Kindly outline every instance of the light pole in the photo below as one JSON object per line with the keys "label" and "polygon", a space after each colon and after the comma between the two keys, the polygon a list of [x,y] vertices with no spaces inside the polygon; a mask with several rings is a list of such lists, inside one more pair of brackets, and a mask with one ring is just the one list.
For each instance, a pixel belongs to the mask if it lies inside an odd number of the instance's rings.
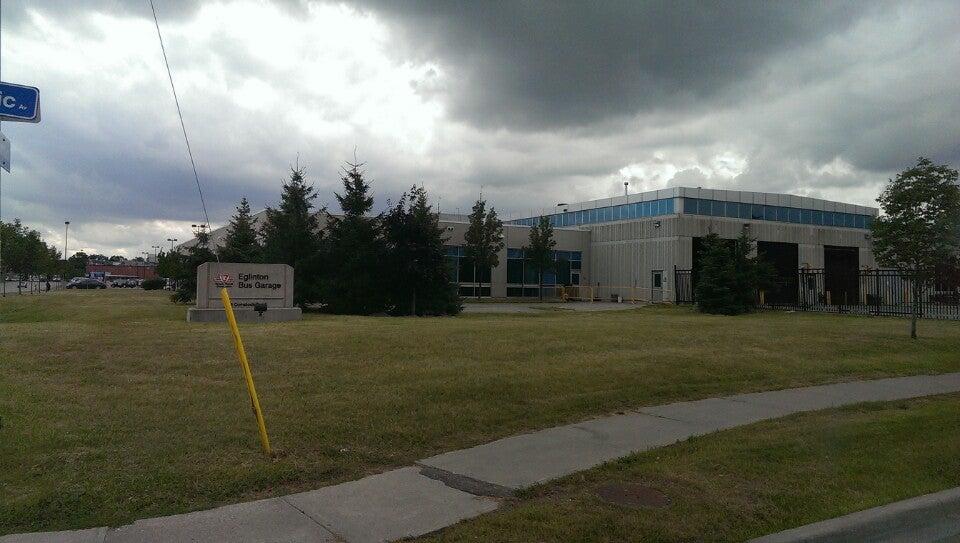
{"label": "light pole", "polygon": [[63,273],[61,277],[61,281],[65,280],[67,274],[69,270],[68,257],[67,250],[68,252],[68,232],[70,221],[66,220],[68,221],[64,221],[65,226],[64,249],[64,269]]}
{"label": "light pole", "polygon": [[144,267],[149,260],[149,251],[144,251],[140,253],[145,256],[145,261],[139,266],[141,279],[145,278],[145,272]]}
{"label": "light pole", "polygon": [[68,231],[70,223],[70,221],[64,221],[65,226],[64,249],[64,260],[67,260],[68,256],[67,252],[68,242]]}
{"label": "light pole", "polygon": [[176,238],[167,238],[167,241],[170,242],[170,254],[171,252],[172,254],[174,245],[173,244],[179,240]]}

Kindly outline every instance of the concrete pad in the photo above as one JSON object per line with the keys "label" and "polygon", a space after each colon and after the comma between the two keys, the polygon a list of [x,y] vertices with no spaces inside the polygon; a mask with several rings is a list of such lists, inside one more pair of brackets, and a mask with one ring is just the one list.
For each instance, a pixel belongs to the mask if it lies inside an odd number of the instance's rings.
{"label": "concrete pad", "polygon": [[707,428],[711,431],[715,431],[753,423],[758,421],[781,417],[792,412],[787,408],[777,405],[767,405],[759,403],[739,401],[723,398],[710,398],[702,400],[682,402],[664,405],[642,408],[640,412],[699,425]]}
{"label": "concrete pad", "polygon": [[4,536],[0,536],[0,543],[103,543],[107,532],[107,527],[99,527],[99,528],[65,531],[16,534]]}
{"label": "concrete pad", "polygon": [[598,419],[507,438],[471,448],[446,453],[422,460],[417,463],[512,489],[524,488],[582,470],[637,452],[673,443],[704,431],[703,427],[641,414],[629,414]]}
{"label": "concrete pad", "polygon": [[417,467],[407,467],[334,486],[284,497],[287,502],[350,543],[393,541],[401,538],[419,536],[496,509],[499,504],[495,499],[475,496],[449,487],[441,482],[421,475]]}
{"label": "concrete pad", "polygon": [[275,498],[225,506],[215,509],[178,515],[141,520],[108,533],[106,543],[137,542],[207,542],[258,543],[262,542],[277,543],[321,543],[338,541],[333,534],[281,499]]}

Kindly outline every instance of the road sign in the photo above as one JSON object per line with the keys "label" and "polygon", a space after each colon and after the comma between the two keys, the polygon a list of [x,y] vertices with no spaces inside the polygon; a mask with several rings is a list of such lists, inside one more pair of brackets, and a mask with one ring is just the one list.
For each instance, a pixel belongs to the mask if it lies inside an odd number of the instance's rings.
{"label": "road sign", "polygon": [[0,82],[0,120],[8,121],[36,123],[40,121],[40,111],[39,88]]}
{"label": "road sign", "polygon": [[8,138],[0,132],[0,168],[2,168],[8,172],[10,172],[10,168],[11,146]]}

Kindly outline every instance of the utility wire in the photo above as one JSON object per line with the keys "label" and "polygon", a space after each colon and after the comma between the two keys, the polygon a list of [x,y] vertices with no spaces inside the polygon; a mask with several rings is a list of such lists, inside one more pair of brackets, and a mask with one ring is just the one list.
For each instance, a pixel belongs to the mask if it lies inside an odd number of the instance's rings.
{"label": "utility wire", "polygon": [[[159,24],[153,0],[149,0],[165,65],[174,99],[186,146],[194,175],[200,199],[206,225],[210,227],[210,222],[193,154],[185,126],[181,108],[172,75]],[[214,252],[219,264],[219,256]]]}

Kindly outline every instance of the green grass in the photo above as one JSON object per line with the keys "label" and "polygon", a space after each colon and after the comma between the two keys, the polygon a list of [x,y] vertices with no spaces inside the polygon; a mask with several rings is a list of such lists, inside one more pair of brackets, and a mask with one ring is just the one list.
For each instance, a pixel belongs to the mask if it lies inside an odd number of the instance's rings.
{"label": "green grass", "polygon": [[[874,404],[800,415],[697,438],[673,446],[643,453],[527,491],[519,498],[508,501],[500,511],[457,525],[421,541],[610,542],[633,541],[652,542],[721,541],[737,542],[853,512],[960,485],[960,394],[902,402]],[[669,506],[661,509],[635,509],[603,502],[595,495],[598,486],[628,482],[658,488],[672,500]]]}
{"label": "green grass", "polygon": [[0,299],[0,533],[113,525],[144,517],[175,513],[331,484],[500,437],[632,407],[732,393],[870,377],[960,371],[960,323],[922,322],[920,341],[908,340],[906,320],[772,313],[735,317],[703,316],[684,308],[664,307],[605,313],[542,312],[510,315],[477,314],[451,318],[377,318],[307,315],[301,322],[241,327],[277,458],[265,459],[260,452],[254,422],[226,324],[186,324],[185,307],[171,305],[162,292],[108,291],[67,292]]}

